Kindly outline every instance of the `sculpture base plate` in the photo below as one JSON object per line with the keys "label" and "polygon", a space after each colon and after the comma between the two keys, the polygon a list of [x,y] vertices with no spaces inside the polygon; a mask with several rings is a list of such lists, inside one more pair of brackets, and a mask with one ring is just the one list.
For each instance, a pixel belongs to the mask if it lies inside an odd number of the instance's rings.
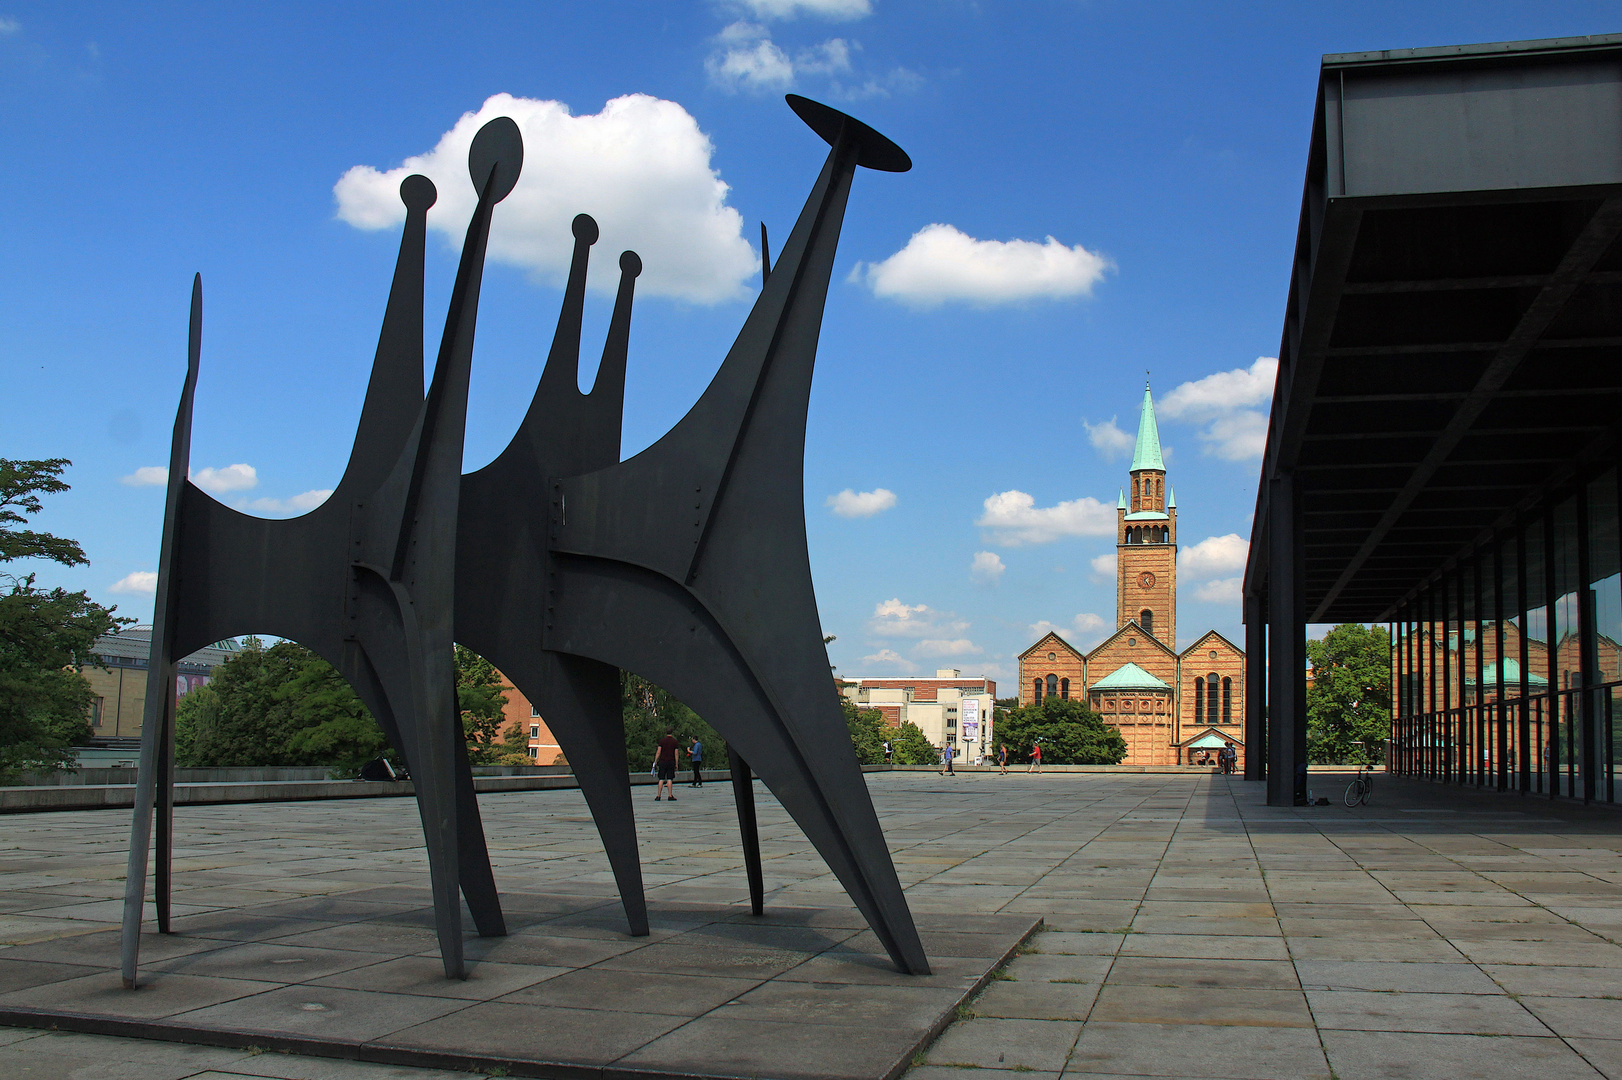
{"label": "sculpture base plate", "polygon": [[509,937],[468,940],[469,978],[445,980],[437,954],[426,889],[392,886],[177,917],[173,935],[145,937],[140,987],[130,992],[119,984],[116,931],[62,937],[6,949],[0,988],[0,1025],[36,1027],[408,1065],[542,1077],[777,1077],[896,1078],[1040,924],[1036,916],[920,915],[917,922],[935,973],[924,978],[898,974],[854,908],[770,907],[757,919],[744,906],[667,902],[650,904],[651,936],[629,938],[618,903],[592,896],[504,891]]}

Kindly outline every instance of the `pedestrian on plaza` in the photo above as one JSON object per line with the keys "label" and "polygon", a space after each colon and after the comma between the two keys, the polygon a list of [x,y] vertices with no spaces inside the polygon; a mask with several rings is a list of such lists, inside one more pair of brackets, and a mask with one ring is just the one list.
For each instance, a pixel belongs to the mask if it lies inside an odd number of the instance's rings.
{"label": "pedestrian on plaza", "polygon": [[1223,773],[1229,775],[1233,774],[1236,766],[1237,752],[1233,742],[1227,741],[1221,753],[1222,759]]}
{"label": "pedestrian on plaza", "polygon": [[1031,762],[1028,768],[1028,773],[1040,773],[1042,760],[1042,751],[1039,740],[1033,743],[1031,755]]}
{"label": "pedestrian on plaza", "polygon": [[674,777],[676,773],[680,750],[672,728],[667,728],[664,737],[656,743],[655,773],[657,781],[656,801],[663,801],[667,788],[669,801],[677,801],[674,792]]}
{"label": "pedestrian on plaza", "polygon": [[953,768],[954,746],[950,743],[946,743],[942,751],[942,758],[941,775],[956,775]]}
{"label": "pedestrian on plaza", "polygon": [[1007,775],[1007,764],[1008,752],[1005,742],[1000,747],[997,758],[999,769],[999,775]]}
{"label": "pedestrian on plaza", "polygon": [[893,750],[890,742],[887,739],[882,742],[884,760],[884,764],[889,765],[892,763],[892,758]]}
{"label": "pedestrian on plaza", "polygon": [[703,781],[701,771],[703,756],[703,746],[696,734],[692,739],[689,751],[689,758],[692,774],[692,780],[689,787],[703,787]]}

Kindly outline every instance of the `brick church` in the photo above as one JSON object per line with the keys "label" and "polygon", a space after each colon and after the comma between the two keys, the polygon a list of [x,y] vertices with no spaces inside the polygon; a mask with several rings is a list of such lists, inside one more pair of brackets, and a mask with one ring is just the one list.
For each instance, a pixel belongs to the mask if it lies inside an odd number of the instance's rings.
{"label": "brick church", "polygon": [[1199,763],[1231,740],[1243,764],[1244,652],[1215,631],[1207,631],[1180,653],[1176,648],[1177,595],[1176,590],[1177,516],[1175,492],[1168,488],[1151,393],[1146,386],[1130,472],[1130,493],[1122,491],[1117,507],[1117,630],[1087,654],[1075,648],[1054,632],[1046,635],[1020,655],[1020,702],[1024,706],[1050,695],[1081,698],[1121,732],[1129,748],[1123,765],[1175,765]]}

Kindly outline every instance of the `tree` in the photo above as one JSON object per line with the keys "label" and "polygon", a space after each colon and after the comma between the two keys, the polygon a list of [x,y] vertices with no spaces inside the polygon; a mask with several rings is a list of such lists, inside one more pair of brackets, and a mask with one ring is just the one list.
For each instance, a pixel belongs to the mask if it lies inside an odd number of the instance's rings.
{"label": "tree", "polygon": [[[89,713],[95,697],[79,670],[87,666],[101,666],[93,650],[97,638],[135,620],[113,616],[115,609],[93,603],[84,591],[44,590],[35,586],[35,575],[0,575],[0,683],[0,780],[11,781],[21,770],[71,767],[76,757],[72,748],[90,738]],[[0,459],[0,565],[23,559],[43,559],[69,567],[89,564],[81,547],[72,540],[19,527],[43,510],[40,496],[70,489],[60,476],[70,462],[65,459],[31,460]]]}
{"label": "tree", "polygon": [[1033,742],[1041,740],[1043,761],[1048,764],[1118,764],[1126,755],[1127,745],[1117,729],[1104,723],[1101,717],[1082,701],[1047,695],[1041,702],[1008,710],[999,720],[995,736],[997,743],[1007,743],[1011,761],[1029,761]]}
{"label": "tree", "polygon": [[884,764],[883,743],[892,733],[881,711],[874,709],[861,709],[853,702],[841,696],[839,700],[859,765]]}
{"label": "tree", "polygon": [[[503,680],[491,663],[478,654],[458,644],[455,648],[458,708],[471,762],[476,765],[495,764],[508,753],[498,742],[505,724],[504,708],[507,702]],[[525,763],[527,763],[527,733],[525,740]]]}
{"label": "tree", "polygon": [[722,768],[728,760],[725,742],[711,726],[666,690],[631,672],[621,671],[622,708],[628,765],[632,772],[645,772],[651,768],[656,744],[668,728],[673,728],[679,745],[685,752],[694,736],[698,737],[704,748],[704,763],[707,768]]}
{"label": "tree", "polygon": [[1319,764],[1378,764],[1390,729],[1391,683],[1390,636],[1384,627],[1350,623],[1336,626],[1320,640],[1308,641],[1306,650],[1312,673],[1307,689],[1308,761]]}
{"label": "tree", "polygon": [[911,722],[903,722],[890,736],[893,754],[892,759],[895,764],[935,764],[939,759],[940,749],[930,742],[917,725]]}

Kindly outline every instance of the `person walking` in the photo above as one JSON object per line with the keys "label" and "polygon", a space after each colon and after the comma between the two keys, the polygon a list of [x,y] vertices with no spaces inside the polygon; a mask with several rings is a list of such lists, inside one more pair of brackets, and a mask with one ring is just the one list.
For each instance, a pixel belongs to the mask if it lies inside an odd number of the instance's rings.
{"label": "person walking", "polygon": [[690,787],[703,787],[702,775],[703,745],[697,736],[693,736],[688,753],[692,776]]}
{"label": "person walking", "polygon": [[893,750],[890,742],[887,739],[882,742],[884,765],[890,765],[892,761]]}
{"label": "person walking", "polygon": [[942,762],[941,775],[955,775],[953,764],[954,752],[954,745],[949,742],[943,747],[942,756]]}
{"label": "person walking", "polygon": [[1007,763],[1008,751],[1005,743],[1000,746],[997,759],[999,770],[999,775],[1007,775]]}
{"label": "person walking", "polygon": [[1228,740],[1220,753],[1222,772],[1226,775],[1234,774],[1237,754],[1233,743]]}
{"label": "person walking", "polygon": [[667,788],[669,801],[677,801],[674,792],[674,782],[680,750],[672,728],[667,728],[664,737],[656,743],[655,773],[657,781],[656,801],[664,800]]}
{"label": "person walking", "polygon": [[1040,773],[1042,760],[1042,751],[1039,740],[1033,743],[1031,755],[1031,762],[1028,768],[1028,773]]}

